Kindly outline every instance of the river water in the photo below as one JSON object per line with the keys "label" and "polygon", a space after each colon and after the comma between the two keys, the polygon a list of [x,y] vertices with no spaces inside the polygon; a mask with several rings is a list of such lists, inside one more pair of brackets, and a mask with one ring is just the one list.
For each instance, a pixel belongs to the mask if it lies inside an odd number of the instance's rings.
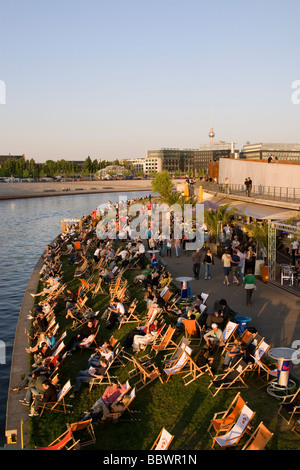
{"label": "river water", "polygon": [[19,199],[0,201],[0,328],[0,343],[5,346],[0,349],[0,443],[2,448],[5,442],[5,421],[7,394],[15,331],[24,294],[32,272],[44,249],[61,231],[61,219],[66,218],[81,217],[95,209],[102,204],[106,205],[109,200],[114,202],[148,194],[149,192],[143,192],[92,194],[57,197],[46,197],[27,199]]}

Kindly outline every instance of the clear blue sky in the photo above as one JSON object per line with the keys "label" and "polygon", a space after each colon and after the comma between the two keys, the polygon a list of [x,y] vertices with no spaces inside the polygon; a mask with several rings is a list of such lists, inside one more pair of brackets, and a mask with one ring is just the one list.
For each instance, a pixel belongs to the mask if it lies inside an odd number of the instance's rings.
{"label": "clear blue sky", "polygon": [[147,150],[165,147],[184,148],[197,148],[200,144],[209,142],[210,112],[212,106],[215,140],[235,141],[239,149],[247,142],[300,142],[300,106],[292,103],[292,82],[300,79],[300,4],[299,0],[278,1],[274,0],[217,0],[213,1],[195,0],[0,0],[0,79],[6,83],[6,104],[0,104],[0,154],[23,154],[39,162],[60,158],[82,160],[88,156],[111,160],[117,158],[144,157]]}

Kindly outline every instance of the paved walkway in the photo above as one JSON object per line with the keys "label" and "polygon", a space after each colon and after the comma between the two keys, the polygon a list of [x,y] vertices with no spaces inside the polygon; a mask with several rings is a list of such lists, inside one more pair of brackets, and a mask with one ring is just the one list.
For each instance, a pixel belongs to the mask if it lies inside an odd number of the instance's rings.
{"label": "paved walkway", "polygon": [[[202,292],[210,294],[207,302],[209,309],[212,309],[215,300],[225,298],[230,306],[242,316],[252,317],[249,326],[254,326],[272,347],[291,347],[293,341],[300,340],[300,322],[299,315],[300,297],[297,297],[269,284],[265,284],[257,278],[257,290],[253,295],[253,304],[251,308],[247,307],[245,291],[242,285],[238,286],[232,284],[228,286],[223,284],[223,268],[220,259],[215,256],[215,264],[212,268],[212,278],[204,281],[204,266],[201,266],[200,279],[190,282],[191,293],[196,295]],[[35,290],[38,280],[38,275],[43,260],[39,260],[30,280],[25,294],[17,327],[14,348],[9,392],[8,396],[6,430],[16,430],[17,443],[5,447],[21,448],[21,433],[20,424],[22,419],[24,423],[24,447],[26,447],[28,436],[27,431],[28,409],[20,404],[18,400],[24,396],[23,392],[12,392],[11,388],[17,384],[21,375],[28,366],[28,357],[24,353],[24,349],[27,345],[24,328],[29,328],[29,322],[27,318],[28,311],[32,308],[33,300],[29,293]],[[180,276],[193,276],[191,252],[181,252],[179,257],[174,256],[176,251],[172,250],[172,257],[163,258],[174,279]],[[296,377],[300,378],[300,365],[291,365],[291,373]],[[180,282],[175,282],[180,288]]]}
{"label": "paved walkway", "polygon": [[[230,306],[242,316],[250,317],[252,320],[248,325],[255,327],[258,331],[272,347],[291,347],[294,341],[299,340],[300,346],[300,296],[298,297],[286,292],[279,287],[263,283],[258,276],[257,281],[257,290],[253,293],[252,302],[252,307],[247,307],[245,290],[241,283],[239,286],[231,283],[229,286],[223,284],[224,279],[222,262],[219,258],[215,257],[215,264],[212,268],[212,276],[210,280],[204,280],[204,265],[201,267],[199,280],[194,280],[190,283],[192,296],[204,292],[210,295],[207,302],[209,309],[213,308],[214,301],[217,299],[225,298]],[[193,277],[191,252],[187,255],[183,252],[176,258],[174,250],[171,257],[164,257],[163,259],[167,264],[167,268],[174,278],[181,276],[188,276]],[[291,373],[296,377],[300,378],[300,365],[291,364]],[[180,288],[180,282],[175,282]]]}

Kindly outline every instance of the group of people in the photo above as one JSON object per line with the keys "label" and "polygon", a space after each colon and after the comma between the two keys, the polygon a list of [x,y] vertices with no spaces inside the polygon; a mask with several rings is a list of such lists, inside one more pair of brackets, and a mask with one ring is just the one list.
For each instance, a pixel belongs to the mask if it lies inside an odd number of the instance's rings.
{"label": "group of people", "polygon": [[[108,240],[97,241],[92,257],[95,266],[103,257],[106,261],[106,269],[99,268],[99,275],[109,284],[111,280],[111,269],[108,265],[113,262],[115,266],[126,268],[128,264],[137,261],[137,266],[140,270],[134,279],[133,284],[141,284],[144,294],[145,303],[148,314],[145,322],[140,326],[132,329],[127,335],[122,345],[125,350],[130,348],[137,354],[151,344],[162,329],[164,323],[163,316],[174,318],[177,332],[182,332],[182,318],[196,319],[204,334],[204,349],[208,354],[207,361],[212,365],[215,348],[221,339],[223,330],[229,320],[235,315],[225,299],[216,302],[211,312],[202,312],[203,300],[199,294],[189,309],[183,310],[174,306],[170,312],[170,303],[164,301],[160,294],[163,288],[171,285],[172,275],[153,258],[147,265],[145,243],[141,240],[127,240],[123,247],[117,253],[113,243]],[[55,386],[50,382],[53,375],[53,345],[50,338],[45,333],[49,324],[42,324],[53,305],[42,302],[36,305],[32,317],[37,326],[40,336],[36,346],[27,350],[34,355],[34,371],[27,375],[18,389],[28,386],[23,402],[31,409],[30,416],[36,416],[42,400],[53,400],[55,396]],[[248,246],[241,246],[236,235],[226,226],[227,249],[222,258],[224,268],[225,282],[229,284],[230,272],[234,283],[239,284],[241,279],[246,284],[255,284],[255,277],[249,278],[245,271],[246,261],[245,250],[255,252],[255,243],[248,239]],[[108,367],[114,359],[114,348],[110,341],[105,341],[90,355],[85,369],[78,371],[74,386],[74,396],[79,394],[82,384],[88,382],[94,377],[101,377],[105,375]],[[124,386],[117,380],[105,392],[84,417],[90,416],[94,419],[99,418],[99,414],[105,417],[111,410],[111,406],[124,393]],[[200,267],[204,266],[204,280],[209,280],[212,275],[212,268],[214,264],[214,256],[208,247],[204,250],[197,250],[192,254],[193,272],[196,279],[200,279]],[[108,308],[104,312],[100,312],[99,319],[104,320],[107,330],[115,327],[120,317],[126,316],[129,312],[123,301],[117,297],[113,297]],[[95,324],[92,318],[87,320],[79,331],[73,334],[66,346],[66,356],[73,355],[95,332]],[[46,275],[47,289],[62,282],[58,268],[60,249],[56,248],[47,250],[47,271]],[[73,312],[78,298],[71,290],[65,298],[66,318],[74,319]],[[173,242],[168,246],[168,240],[164,240],[166,251],[175,247],[177,256],[182,242],[177,243]],[[153,307],[163,314],[152,317]],[[48,290],[43,289],[38,295],[48,295]],[[148,240],[151,249],[156,248],[157,244],[151,245],[153,241]],[[248,305],[251,303],[251,290],[249,289]],[[202,352],[198,358],[199,364],[203,359]],[[65,244],[66,240],[62,239],[60,243]],[[167,253],[171,256],[171,251]],[[45,382],[45,387],[41,382]]]}

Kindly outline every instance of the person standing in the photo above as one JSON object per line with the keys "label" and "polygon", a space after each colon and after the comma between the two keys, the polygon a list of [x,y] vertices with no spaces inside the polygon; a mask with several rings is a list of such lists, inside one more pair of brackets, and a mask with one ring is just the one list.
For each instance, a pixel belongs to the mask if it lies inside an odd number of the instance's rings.
{"label": "person standing", "polygon": [[222,259],[224,274],[224,284],[230,285],[229,280],[229,275],[231,267],[231,257],[230,250],[228,249],[223,253],[222,258]]}
{"label": "person standing", "polygon": [[142,269],[146,268],[145,267],[145,246],[141,240],[138,243],[138,252],[139,260],[141,268]]}
{"label": "person standing", "polygon": [[211,251],[210,248],[208,248],[204,258],[205,270],[205,280],[210,279],[211,277],[211,267],[214,263],[214,259]]}
{"label": "person standing", "polygon": [[245,190],[247,197],[249,194],[249,185],[248,178],[245,178],[244,184],[245,186]]}
{"label": "person standing", "polygon": [[243,281],[245,287],[246,293],[246,303],[249,308],[251,305],[251,301],[252,295],[254,290],[256,290],[256,280],[252,269],[248,269]]}
{"label": "person standing", "polygon": [[249,198],[251,196],[252,186],[252,181],[250,177],[248,177],[248,194]]}
{"label": "person standing", "polygon": [[193,268],[194,278],[198,280],[200,275],[200,271],[201,263],[203,262],[202,251],[198,248],[192,255]]}
{"label": "person standing", "polygon": [[233,283],[239,285],[239,282],[237,278],[237,274],[238,268],[240,261],[240,259],[238,255],[236,250],[233,250],[233,252],[231,256],[231,270],[233,279]]}
{"label": "person standing", "polygon": [[176,257],[179,257],[179,252],[181,244],[181,243],[180,239],[175,239],[174,244]]}

